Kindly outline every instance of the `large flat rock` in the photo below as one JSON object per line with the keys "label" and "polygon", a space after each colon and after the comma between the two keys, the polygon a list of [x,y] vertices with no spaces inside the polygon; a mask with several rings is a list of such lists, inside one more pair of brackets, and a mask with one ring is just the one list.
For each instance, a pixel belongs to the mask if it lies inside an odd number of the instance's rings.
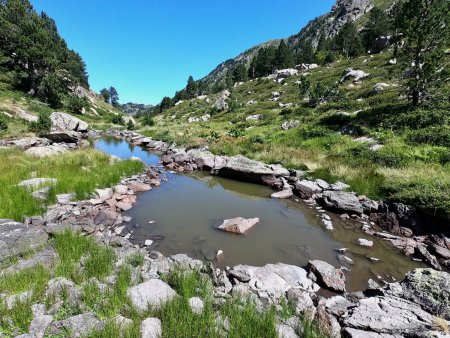
{"label": "large flat rock", "polygon": [[228,271],[228,275],[238,280],[243,283],[248,283],[248,284],[252,290],[260,295],[265,295],[268,297],[277,299],[285,294],[289,289],[299,289],[308,292],[317,292],[320,287],[307,277],[307,272],[303,268],[291,265],[280,263],[277,264],[268,264],[262,267],[256,267],[245,265],[238,265]]}
{"label": "large flat rock", "polygon": [[25,225],[21,223],[10,220],[0,220],[0,263],[16,256],[21,256],[26,253],[33,251],[45,245],[48,239],[47,233],[42,229],[38,227]]}
{"label": "large flat rock", "polygon": [[146,311],[150,307],[158,307],[171,300],[177,295],[175,291],[167,284],[161,280],[157,279],[150,279],[150,280],[135,286],[128,289],[127,294],[131,300],[133,305],[140,311]]}
{"label": "large flat rock", "polygon": [[240,156],[229,157],[226,162],[222,167],[217,169],[217,174],[220,176],[248,182],[261,183],[263,182],[262,178],[265,176],[289,176],[290,174],[288,170],[278,165],[269,165],[256,161],[247,158],[239,155]]}
{"label": "large flat rock", "polygon": [[228,220],[224,220],[224,222],[217,228],[219,229],[228,232],[238,234],[243,234],[258,223],[260,222],[259,218],[245,219],[241,217],[240,217]]}
{"label": "large flat rock", "polygon": [[85,122],[69,114],[61,112],[55,112],[50,115],[50,119],[52,124],[52,127],[56,130],[67,131],[71,131],[86,132],[88,129],[88,124]]}
{"label": "large flat rock", "polygon": [[324,207],[333,211],[349,213],[362,214],[364,210],[363,211],[363,207],[356,196],[351,193],[340,191],[325,191],[321,196],[317,198],[318,203]]}

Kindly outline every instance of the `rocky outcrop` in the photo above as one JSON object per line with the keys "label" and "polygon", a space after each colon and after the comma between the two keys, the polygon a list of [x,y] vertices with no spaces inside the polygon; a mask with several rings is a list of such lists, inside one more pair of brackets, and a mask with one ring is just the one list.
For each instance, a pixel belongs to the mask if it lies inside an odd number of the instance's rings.
{"label": "rocky outcrop", "polygon": [[220,93],[219,94],[214,104],[214,108],[218,110],[219,111],[223,111],[227,110],[229,106],[227,101],[230,95],[231,95],[230,91],[226,90],[225,90]]}
{"label": "rocky outcrop", "polygon": [[340,83],[344,82],[349,79],[353,79],[353,82],[357,82],[362,80],[368,77],[370,74],[363,72],[365,71],[360,70],[356,70],[349,68],[350,69],[346,69],[342,77]]}
{"label": "rocky outcrop", "polygon": [[282,123],[281,127],[283,130],[287,130],[295,128],[300,125],[300,121],[298,120],[291,120],[289,121],[283,122],[283,125]]}
{"label": "rocky outcrop", "polygon": [[65,131],[88,132],[88,124],[85,122],[73,116],[66,113],[60,112],[55,112],[50,115],[50,119],[52,124],[52,128],[56,130]]}
{"label": "rocky outcrop", "polygon": [[237,234],[243,234],[258,223],[259,223],[259,218],[245,219],[241,217],[240,217],[228,220],[224,220],[222,224],[218,226],[218,229],[228,232],[234,233]]}

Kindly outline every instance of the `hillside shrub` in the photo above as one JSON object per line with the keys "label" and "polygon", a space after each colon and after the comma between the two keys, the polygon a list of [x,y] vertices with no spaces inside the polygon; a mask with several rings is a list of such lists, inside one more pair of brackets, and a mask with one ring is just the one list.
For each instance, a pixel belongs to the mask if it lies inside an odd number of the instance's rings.
{"label": "hillside shrub", "polygon": [[228,132],[227,134],[232,137],[235,138],[237,138],[245,136],[245,130],[236,128],[231,128]]}
{"label": "hillside shrub", "polygon": [[299,137],[305,140],[313,138],[329,136],[332,132],[331,130],[325,127],[321,126],[305,126],[299,129]]}
{"label": "hillside shrub", "polygon": [[46,113],[41,112],[39,115],[38,120],[35,122],[30,122],[28,129],[30,131],[40,136],[42,136],[46,134],[50,131],[51,127],[51,121],[49,115]]}
{"label": "hillside shrub", "polygon": [[111,123],[119,125],[124,125],[125,123],[125,122],[122,115],[118,114],[120,115],[115,115],[113,118],[112,116]]}
{"label": "hillside shrub", "polygon": [[68,109],[71,113],[76,114],[82,114],[83,108],[85,109],[89,107],[89,105],[88,101],[85,97],[71,96],[70,95],[68,105]]}
{"label": "hillside shrub", "polygon": [[1,115],[0,116],[0,132],[3,132],[7,130],[8,128],[8,124],[5,118]]}
{"label": "hillside shrub", "polygon": [[450,128],[446,126],[435,126],[437,127],[432,127],[425,129],[415,130],[410,132],[407,138],[407,142],[412,145],[426,144],[433,145],[437,146],[450,147]]}
{"label": "hillside shrub", "polygon": [[155,122],[152,116],[148,113],[146,113],[143,117],[142,121],[142,125],[147,126],[154,126],[155,124]]}

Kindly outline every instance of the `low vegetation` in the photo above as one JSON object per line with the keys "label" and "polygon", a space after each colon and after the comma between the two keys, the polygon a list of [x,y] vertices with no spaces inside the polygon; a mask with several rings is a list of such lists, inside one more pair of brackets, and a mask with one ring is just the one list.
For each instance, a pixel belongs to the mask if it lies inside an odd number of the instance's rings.
{"label": "low vegetation", "polygon": [[[138,161],[119,161],[111,163],[109,156],[93,149],[86,149],[65,153],[55,157],[39,159],[25,155],[22,150],[12,149],[0,149],[0,194],[1,207],[0,212],[0,218],[7,218],[21,221],[24,216],[32,216],[41,214],[45,211],[45,207],[55,202],[55,195],[63,193],[75,193],[75,199],[84,199],[89,198],[95,189],[113,185],[118,182],[124,177],[143,171],[143,164]],[[33,198],[30,191],[16,186],[23,180],[31,179],[36,177],[57,179],[57,183],[51,187],[47,200],[41,201]]]}
{"label": "low vegetation", "polygon": [[[127,288],[142,282],[138,269],[144,264],[143,255],[139,253],[133,254],[119,264],[117,258],[112,249],[98,243],[92,238],[66,230],[62,233],[56,234],[50,243],[59,257],[54,268],[46,268],[39,266],[16,272],[10,272],[0,276],[0,294],[14,295],[26,291],[32,291],[31,298],[16,301],[8,310],[5,303],[0,302],[0,333],[6,337],[16,334],[28,332],[28,328],[33,317],[31,305],[36,303],[45,304],[48,308],[55,303],[56,299],[62,299],[63,304],[54,315],[54,320],[62,320],[81,313],[92,312],[107,324],[102,330],[92,332],[88,337],[140,337],[140,324],[145,318],[154,317],[161,319],[163,337],[222,337],[225,331],[228,337],[277,337],[276,328],[277,317],[286,319],[292,315],[293,311],[288,304],[282,304],[281,309],[269,306],[264,309],[257,308],[251,299],[232,297],[220,305],[213,302],[213,286],[210,277],[198,271],[189,271],[175,270],[162,277],[177,293],[178,297],[158,308],[151,308],[143,312],[136,310],[127,295]],[[65,277],[74,282],[81,291],[81,298],[77,304],[72,301],[70,291],[64,289],[58,294],[47,294],[45,288],[48,281],[56,277]],[[313,323],[306,320],[299,325],[297,333],[303,338],[323,338],[327,337]],[[189,306],[190,297],[200,297],[204,302],[204,308],[201,314],[194,313]],[[131,319],[134,324],[127,326],[119,326],[115,320],[118,315]],[[106,281],[106,277],[115,275],[114,282]],[[66,332],[63,336],[69,336],[71,332]],[[91,261],[97,269],[92,269]],[[99,283],[104,283],[102,288]]]}

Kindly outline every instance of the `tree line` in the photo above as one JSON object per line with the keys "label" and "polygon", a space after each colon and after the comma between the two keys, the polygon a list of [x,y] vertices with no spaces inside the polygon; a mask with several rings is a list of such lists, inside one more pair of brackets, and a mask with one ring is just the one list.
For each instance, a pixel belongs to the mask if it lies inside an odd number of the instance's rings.
{"label": "tree line", "polygon": [[5,74],[14,87],[40,98],[54,108],[61,107],[63,98],[68,92],[71,87],[79,85],[89,89],[88,76],[85,64],[80,55],[69,48],[64,40],[59,34],[54,20],[44,12],[37,14],[29,0],[0,0],[0,70]]}
{"label": "tree line", "polygon": [[361,30],[355,23],[350,21],[345,24],[334,38],[327,37],[323,31],[319,34],[319,38],[314,45],[310,38],[301,39],[296,45],[289,45],[282,39],[278,46],[268,46],[260,48],[248,66],[241,63],[235,65],[228,70],[224,78],[216,82],[212,88],[208,88],[202,80],[195,82],[191,75],[184,89],[176,93],[173,98],[165,97],[156,108],[155,112],[160,112],[171,107],[180,100],[191,99],[199,95],[210,93],[216,93],[227,88],[231,89],[235,83],[270,75],[277,69],[291,68],[302,63],[308,64],[315,63],[322,65],[330,64],[339,58],[355,58],[370,52],[379,52],[377,44],[381,37],[389,38],[388,45],[394,46],[394,56],[399,58],[403,70],[406,93],[413,105],[417,105],[432,97],[439,97],[437,89],[449,80],[449,58],[445,51],[449,47],[450,35],[450,2],[446,0],[408,0],[397,3],[389,13],[375,6],[369,13],[367,22]]}

